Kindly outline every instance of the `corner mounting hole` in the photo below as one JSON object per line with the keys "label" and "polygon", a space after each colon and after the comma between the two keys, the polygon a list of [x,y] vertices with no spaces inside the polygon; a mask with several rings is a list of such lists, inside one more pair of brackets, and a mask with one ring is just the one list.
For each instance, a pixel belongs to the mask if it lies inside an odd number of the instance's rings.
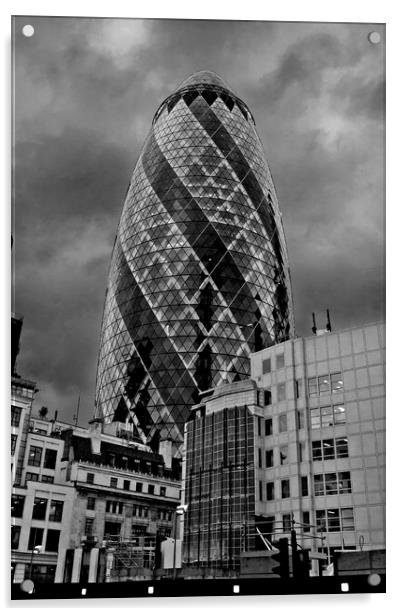
{"label": "corner mounting hole", "polygon": [[341,591],[344,592],[348,592],[349,590],[349,584],[347,583],[341,583]]}
{"label": "corner mounting hole", "polygon": [[368,36],[369,41],[373,44],[377,44],[380,43],[381,39],[381,35],[379,32],[375,31],[371,32],[370,32]]}
{"label": "corner mounting hole", "polygon": [[28,37],[32,37],[33,36],[35,31],[33,26],[29,24],[27,24],[22,28],[22,32],[24,36]]}

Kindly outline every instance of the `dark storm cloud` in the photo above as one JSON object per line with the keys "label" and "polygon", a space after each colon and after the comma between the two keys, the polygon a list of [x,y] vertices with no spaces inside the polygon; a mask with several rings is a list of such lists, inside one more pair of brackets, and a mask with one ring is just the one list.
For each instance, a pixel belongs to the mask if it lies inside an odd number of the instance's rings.
{"label": "dark storm cloud", "polygon": [[382,143],[383,139],[384,77],[382,49],[367,42],[370,25],[294,24],[288,23],[34,18],[35,36],[27,40],[19,34],[23,19],[17,19],[16,51],[15,154],[16,168],[15,215],[16,310],[25,314],[19,372],[37,380],[41,390],[36,404],[58,409],[63,417],[71,417],[80,391],[82,418],[89,418],[93,411],[97,350],[108,266],[115,233],[129,179],[158,105],[190,74],[204,68],[216,71],[251,108],[272,170],[285,225],[295,300],[298,334],[309,334],[310,313],[330,306],[337,329],[383,318],[384,259]]}

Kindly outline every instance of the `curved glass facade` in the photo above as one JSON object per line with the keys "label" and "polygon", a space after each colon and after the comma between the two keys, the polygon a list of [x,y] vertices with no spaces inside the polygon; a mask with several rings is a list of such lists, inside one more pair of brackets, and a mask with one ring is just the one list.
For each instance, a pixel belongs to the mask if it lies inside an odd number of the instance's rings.
{"label": "curved glass facade", "polygon": [[248,378],[250,371],[249,354],[293,336],[293,313],[286,246],[274,186],[251,113],[215,73],[203,71],[190,77],[159,108],[133,174],[126,198],[113,251],[103,318],[96,388],[96,413],[107,421],[130,421],[137,438],[151,443],[167,437],[180,444],[190,407],[198,401],[198,394],[223,382]]}

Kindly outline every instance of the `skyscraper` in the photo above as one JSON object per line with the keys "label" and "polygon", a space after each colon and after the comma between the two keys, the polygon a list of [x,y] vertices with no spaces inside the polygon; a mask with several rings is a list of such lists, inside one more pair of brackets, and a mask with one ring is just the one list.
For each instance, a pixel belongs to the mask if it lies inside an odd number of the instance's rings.
{"label": "skyscraper", "polygon": [[155,444],[161,439],[170,439],[177,444],[182,441],[184,423],[199,393],[222,383],[246,379],[249,375],[249,354],[289,338],[293,333],[293,312],[286,245],[274,186],[252,115],[247,107],[214,72],[202,71],[191,76],[160,105],[134,171],[126,197],[113,250],[103,317],[96,389],[96,413],[107,421],[130,422],[136,439]]}

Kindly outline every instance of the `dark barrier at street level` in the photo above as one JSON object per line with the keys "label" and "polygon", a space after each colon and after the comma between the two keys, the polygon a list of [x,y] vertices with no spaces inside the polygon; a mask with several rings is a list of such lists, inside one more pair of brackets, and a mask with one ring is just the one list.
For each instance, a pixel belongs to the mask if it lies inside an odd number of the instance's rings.
{"label": "dark barrier at street level", "polygon": [[19,584],[12,584],[11,599],[16,600],[113,598],[127,597],[208,596],[254,595],[337,594],[372,593],[384,593],[386,589],[386,574],[371,574],[332,577],[319,577],[297,580],[291,578],[287,579],[262,578],[254,579],[249,578],[184,580],[176,579],[156,580],[102,584],[36,584],[32,593],[24,592]]}

